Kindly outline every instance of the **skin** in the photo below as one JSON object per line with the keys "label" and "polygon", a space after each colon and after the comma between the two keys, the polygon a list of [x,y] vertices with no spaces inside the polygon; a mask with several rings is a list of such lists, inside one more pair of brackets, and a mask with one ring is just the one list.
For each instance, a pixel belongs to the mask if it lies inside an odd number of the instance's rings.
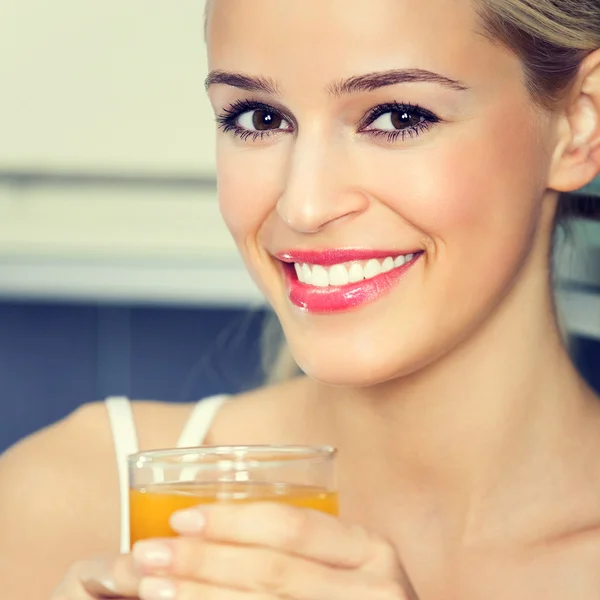
{"label": "skin", "polygon": [[[240,3],[216,2],[208,36],[210,68],[245,73],[264,73],[281,87],[281,104],[298,123],[296,134],[274,136],[259,143],[240,142],[230,136],[220,136],[217,149],[221,210],[250,270],[280,318],[296,360],[309,376],[328,384],[363,386],[417,373],[441,359],[488,321],[522,276],[526,258],[535,246],[553,139],[547,116],[535,111],[521,82],[521,65],[515,56],[498,50],[482,36],[471,33],[477,26],[474,12],[466,2],[453,1],[452,11],[442,2],[426,2],[415,11],[405,2],[386,2],[376,11],[362,2],[338,2],[290,8],[285,2],[273,2],[258,13],[247,7],[243,18],[227,19]],[[408,284],[360,311],[320,318],[290,308],[278,269],[269,256],[290,248],[336,248],[419,249],[428,251]],[[422,105],[445,121],[414,139],[394,144],[356,132],[358,122],[372,106],[393,101]],[[361,74],[393,69],[422,68],[468,83],[469,91],[458,92],[433,84],[400,85],[332,100],[326,90],[335,82]],[[208,92],[216,112],[248,96],[273,103],[276,98],[247,93],[227,86],[214,86]],[[280,22],[294,22],[293,33],[285,29],[286,49],[282,43]],[[548,236],[553,208],[550,200],[544,224]],[[322,40],[307,53],[305,39]],[[492,173],[511,173],[511,177],[491,177]],[[547,281],[539,292],[547,299]],[[389,336],[390,326],[403,335]],[[540,236],[540,243],[546,249],[548,241]],[[410,26],[403,25],[409,10]]]}
{"label": "skin", "polygon": [[[53,599],[97,598],[104,587],[118,590],[117,597],[152,599],[151,586],[171,584],[181,600],[291,598],[298,600],[344,598],[528,600],[532,598],[590,600],[600,592],[600,416],[597,399],[575,371],[564,348],[554,314],[548,264],[558,193],[585,186],[600,170],[600,52],[589,54],[572,89],[553,113],[538,107],[528,95],[518,57],[482,35],[469,0],[404,0],[303,0],[216,0],[209,14],[207,33],[210,69],[269,78],[279,93],[251,92],[213,79],[208,92],[217,116],[241,99],[266,103],[283,116],[281,130],[253,141],[220,132],[217,145],[220,207],[249,270],[280,318],[294,356],[308,377],[246,395],[222,409],[210,434],[208,443],[326,443],[338,446],[341,520],[280,506],[214,507],[186,515],[181,538],[137,546],[132,556],[75,562]],[[72,441],[85,422],[99,423],[97,413],[23,443],[0,462],[0,482],[17,473],[61,437],[65,452],[47,455],[48,469],[62,463],[61,480],[48,484],[44,515],[32,530],[20,522],[35,513],[36,477],[0,488],[0,514],[11,515],[0,523],[4,535],[0,552],[11,572],[5,586],[16,597],[45,598],[70,564],[88,553],[114,553],[115,529],[101,541],[91,533],[116,520],[118,505],[106,505],[109,489],[116,498],[116,474],[99,468],[92,478],[69,462]],[[291,306],[275,254],[286,250],[345,247],[424,251],[409,276],[384,297],[348,313],[324,316],[304,313]],[[380,103],[414,103],[438,117],[425,131],[393,141],[365,130],[390,127],[389,118],[365,125],[365,115]],[[461,91],[433,82],[401,83],[370,91],[331,95],[331,86],[355,76],[392,69],[424,69],[461,83]],[[150,405],[137,408],[146,447],[172,446],[186,414],[184,408]],[[81,490],[96,486],[68,515],[50,488]],[[112,465],[108,428],[103,423],[93,464]],[[24,581],[32,560],[39,566],[38,584]],[[170,562],[156,565],[160,547],[170,552]]]}

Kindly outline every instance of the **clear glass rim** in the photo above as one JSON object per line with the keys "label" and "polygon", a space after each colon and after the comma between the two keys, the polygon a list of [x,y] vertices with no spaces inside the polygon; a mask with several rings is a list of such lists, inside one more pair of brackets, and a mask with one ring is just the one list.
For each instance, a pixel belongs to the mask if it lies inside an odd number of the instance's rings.
{"label": "clear glass rim", "polygon": [[[315,446],[305,445],[213,445],[207,446],[144,451],[129,455],[128,462],[130,468],[142,468],[146,466],[169,466],[173,467],[178,465],[201,466],[203,461],[189,461],[176,462],[171,459],[185,455],[189,456],[194,455],[220,458],[224,461],[257,461],[266,467],[283,463],[287,464],[299,462],[325,461],[334,458],[337,454],[337,450],[334,446],[319,445]],[[208,468],[219,463],[213,462],[204,464]]]}

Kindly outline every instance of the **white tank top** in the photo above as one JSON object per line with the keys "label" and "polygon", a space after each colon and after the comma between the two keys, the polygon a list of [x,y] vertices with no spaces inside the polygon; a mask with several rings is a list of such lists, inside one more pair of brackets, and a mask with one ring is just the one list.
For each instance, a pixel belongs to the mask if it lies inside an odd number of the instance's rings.
{"label": "white tank top", "polygon": [[[126,397],[112,397],[105,400],[109,418],[116,455],[120,489],[121,525],[121,535],[120,548],[122,553],[129,553],[130,545],[129,516],[129,493],[127,456],[138,452],[138,443],[136,429],[130,402]],[[220,407],[230,398],[224,394],[204,399],[197,403],[186,423],[177,443],[177,448],[193,447],[202,445],[209,431],[213,421]]]}

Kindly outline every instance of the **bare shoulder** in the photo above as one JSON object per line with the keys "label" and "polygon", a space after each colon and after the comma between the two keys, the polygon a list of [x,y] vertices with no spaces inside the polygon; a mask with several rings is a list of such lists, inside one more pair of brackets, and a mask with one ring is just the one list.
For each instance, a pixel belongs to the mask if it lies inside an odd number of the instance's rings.
{"label": "bare shoulder", "polygon": [[[118,486],[114,464],[114,460],[110,460],[110,434],[104,406],[94,404],[83,407],[66,419],[27,438],[3,454],[0,460],[0,529],[3,533],[0,539],[0,580],[8,598],[41,598],[48,597],[72,563],[89,555],[118,551]],[[30,575],[34,570],[36,577]]]}
{"label": "bare shoulder", "polygon": [[[3,454],[0,460],[0,504],[4,507],[8,501],[11,507],[27,514],[29,524],[33,521],[40,526],[45,517],[63,510],[69,513],[78,507],[83,498],[96,482],[108,487],[107,492],[111,492],[110,485],[117,480],[108,476],[111,465],[106,464],[112,448],[106,412],[102,404],[89,404],[80,408],[67,418],[26,438]],[[1,510],[0,518],[7,518],[6,512]],[[36,513],[28,511],[30,507],[36,507]]]}
{"label": "bare shoulder", "polygon": [[[14,598],[46,598],[73,562],[93,555],[119,552],[120,533],[120,498],[116,459],[107,411],[104,403],[92,403],[81,407],[65,419],[27,438],[0,456],[0,580],[4,590],[15,588]],[[132,403],[142,449],[172,445],[191,408],[187,405],[176,405],[151,402]],[[36,578],[30,578],[32,562],[35,566]],[[13,598],[9,593],[3,597]]]}
{"label": "bare shoulder", "polygon": [[[100,402],[83,405],[63,420],[28,437],[0,456],[0,505],[14,501],[15,508],[28,513],[29,521],[39,521],[38,525],[46,526],[42,521],[45,517],[66,514],[71,522],[79,511],[87,518],[76,525],[78,529],[89,527],[99,539],[107,538],[112,544],[118,536],[113,535],[119,522],[114,518],[119,509],[118,479],[112,434],[105,403]],[[146,449],[172,446],[191,409],[190,405],[181,405],[156,402],[133,402],[132,406],[141,449]],[[103,517],[112,524],[107,529],[98,527],[98,517]],[[5,512],[0,510],[0,518],[5,518]],[[92,513],[91,507],[98,507]]]}

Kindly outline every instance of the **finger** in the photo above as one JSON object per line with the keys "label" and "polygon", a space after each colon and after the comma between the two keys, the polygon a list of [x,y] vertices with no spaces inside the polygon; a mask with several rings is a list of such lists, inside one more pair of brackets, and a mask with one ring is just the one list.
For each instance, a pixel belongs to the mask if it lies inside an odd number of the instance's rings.
{"label": "finger", "polygon": [[[145,549],[143,544],[135,546],[134,555],[140,560],[139,567],[144,573],[166,577],[176,581],[194,581],[204,585],[257,595],[261,598],[287,598],[297,600],[377,600],[408,599],[412,597],[402,587],[399,582],[392,582],[387,578],[378,578],[367,572],[331,567],[299,557],[262,547],[234,546],[203,541],[198,538],[188,537],[175,540],[165,540],[161,543],[170,548],[172,560],[168,567],[156,568],[150,567],[142,560]],[[151,546],[157,542],[151,542],[146,545],[154,555],[155,551]]]}
{"label": "finger", "polygon": [[188,537],[175,540],[163,540],[162,545],[170,547],[171,561],[169,566],[155,567],[143,559],[156,553],[155,542],[141,543],[134,548],[134,558],[138,561],[138,567],[143,574],[164,576],[179,580],[189,580],[240,591],[288,597],[300,600],[314,600],[316,591],[328,588],[331,568],[322,566],[318,563],[266,548],[228,545],[209,542],[196,538]]}
{"label": "finger", "polygon": [[138,598],[138,591],[140,578],[135,569],[134,562],[131,555],[123,555],[116,558],[95,560],[80,564],[79,569],[76,575],[83,588],[92,598],[100,600],[131,598]]}
{"label": "finger", "polygon": [[158,578],[146,578],[142,580],[140,587],[140,600],[153,600],[169,598],[181,600],[279,600],[273,597],[225,588],[221,588],[207,584],[185,581],[181,581],[177,582]]}
{"label": "finger", "polygon": [[96,600],[97,596],[93,596],[83,588],[80,581],[75,580],[71,580],[67,578],[61,582],[59,586],[53,592],[49,600]]}
{"label": "finger", "polygon": [[285,504],[269,503],[229,504],[222,503],[176,512],[171,521],[172,527],[182,535],[201,535],[205,539],[215,542],[267,547],[338,567],[358,568],[368,561],[372,538],[361,526],[346,524],[336,518],[321,512],[293,507]]}
{"label": "finger", "polygon": [[223,587],[200,582],[184,581],[177,581],[159,578],[144,578],[140,586],[140,600],[160,600],[164,599],[183,600],[278,600],[285,597],[289,600],[301,600],[305,598],[311,600],[417,600],[417,598],[408,594],[395,583],[380,582],[369,585],[365,584],[349,588],[346,581],[334,589],[327,589],[315,590],[311,596],[306,593],[302,595],[285,595],[266,592],[251,592]]}

